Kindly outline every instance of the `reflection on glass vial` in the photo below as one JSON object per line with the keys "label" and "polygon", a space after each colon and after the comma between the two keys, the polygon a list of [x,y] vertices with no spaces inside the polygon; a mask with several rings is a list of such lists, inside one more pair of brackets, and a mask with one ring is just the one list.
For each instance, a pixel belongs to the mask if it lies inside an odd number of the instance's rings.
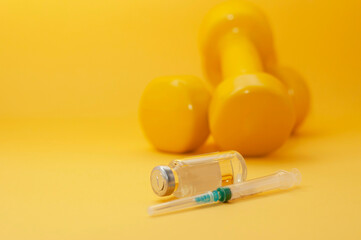
{"label": "reflection on glass vial", "polygon": [[202,193],[219,187],[241,182],[245,180],[247,176],[247,170],[245,162],[242,156],[237,151],[229,151],[225,152],[219,152],[207,154],[204,154],[170,162],[168,166],[158,166],[154,168],[151,174],[151,184],[154,192],[160,196],[167,196],[172,194],[177,197],[183,197],[190,196]]}

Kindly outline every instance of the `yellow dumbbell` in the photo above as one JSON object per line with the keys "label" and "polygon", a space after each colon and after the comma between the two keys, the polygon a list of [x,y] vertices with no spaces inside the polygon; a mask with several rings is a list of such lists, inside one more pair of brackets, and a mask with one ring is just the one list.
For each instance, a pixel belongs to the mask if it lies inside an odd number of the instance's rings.
{"label": "yellow dumbbell", "polygon": [[[266,19],[260,11],[251,4],[240,1],[230,1],[219,5],[207,15],[201,29],[201,47],[205,71],[208,79],[216,88],[209,113],[209,120],[212,134],[217,144],[223,149],[232,149],[240,151],[244,155],[253,156],[266,154],[276,149],[283,144],[294,128],[301,123],[308,111],[308,90],[301,77],[293,71],[286,68],[278,67],[273,47],[272,35]],[[194,150],[204,143],[209,133],[207,114],[210,97],[209,92],[200,79],[190,76],[173,76],[155,79],[148,85],[142,97],[140,108],[140,120],[146,136],[155,147],[164,151],[180,153]],[[264,69],[278,78],[262,73]]]}
{"label": "yellow dumbbell", "polygon": [[168,152],[179,153],[188,152],[194,150],[204,143],[209,134],[208,119],[208,108],[210,100],[210,94],[205,84],[199,78],[192,76],[170,76],[168,77],[162,77],[155,79],[148,84],[142,96],[139,111],[140,119],[143,131],[148,139],[157,149]]}
{"label": "yellow dumbbell", "polygon": [[229,1],[221,4],[212,9],[206,16],[202,24],[201,31],[200,45],[203,58],[204,67],[207,78],[216,87],[210,107],[209,120],[211,133],[216,143],[224,150],[229,149],[237,150],[246,156],[257,156],[267,154],[281,146],[289,136],[295,124],[295,109],[287,89],[280,81],[271,75],[264,73],[266,65],[275,65],[276,59],[273,47],[272,35],[267,21],[261,12],[251,4],[241,1]]}

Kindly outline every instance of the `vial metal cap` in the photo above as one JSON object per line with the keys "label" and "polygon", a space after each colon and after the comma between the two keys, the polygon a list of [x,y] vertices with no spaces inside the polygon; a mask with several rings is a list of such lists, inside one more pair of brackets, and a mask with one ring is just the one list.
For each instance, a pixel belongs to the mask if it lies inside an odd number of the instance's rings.
{"label": "vial metal cap", "polygon": [[155,193],[160,196],[167,196],[173,193],[175,189],[176,184],[175,179],[175,177],[171,168],[167,166],[157,166],[152,170],[150,178],[152,188]]}

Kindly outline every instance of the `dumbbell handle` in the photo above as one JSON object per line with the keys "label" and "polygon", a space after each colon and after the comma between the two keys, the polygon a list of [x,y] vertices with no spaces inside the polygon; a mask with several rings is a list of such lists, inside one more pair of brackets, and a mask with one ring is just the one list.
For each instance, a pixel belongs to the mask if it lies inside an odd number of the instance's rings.
{"label": "dumbbell handle", "polygon": [[219,49],[220,63],[222,75],[223,80],[230,78],[234,78],[244,74],[250,73],[263,72],[263,67],[262,60],[259,55],[258,51],[254,44],[249,37],[245,34],[241,32],[238,28],[234,28],[233,31],[226,35],[220,40],[219,45]]}

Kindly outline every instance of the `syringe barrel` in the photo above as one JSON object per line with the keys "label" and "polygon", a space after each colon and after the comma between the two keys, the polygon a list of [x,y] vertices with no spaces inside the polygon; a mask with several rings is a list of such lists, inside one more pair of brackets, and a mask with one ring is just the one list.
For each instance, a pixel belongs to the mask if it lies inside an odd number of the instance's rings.
{"label": "syringe barrel", "polygon": [[301,175],[298,169],[292,169],[292,172],[281,170],[273,174],[263,177],[254,179],[238,184],[227,186],[231,189],[232,195],[231,200],[241,197],[250,195],[275,189],[285,189],[290,188],[296,185],[299,185],[301,181]]}

